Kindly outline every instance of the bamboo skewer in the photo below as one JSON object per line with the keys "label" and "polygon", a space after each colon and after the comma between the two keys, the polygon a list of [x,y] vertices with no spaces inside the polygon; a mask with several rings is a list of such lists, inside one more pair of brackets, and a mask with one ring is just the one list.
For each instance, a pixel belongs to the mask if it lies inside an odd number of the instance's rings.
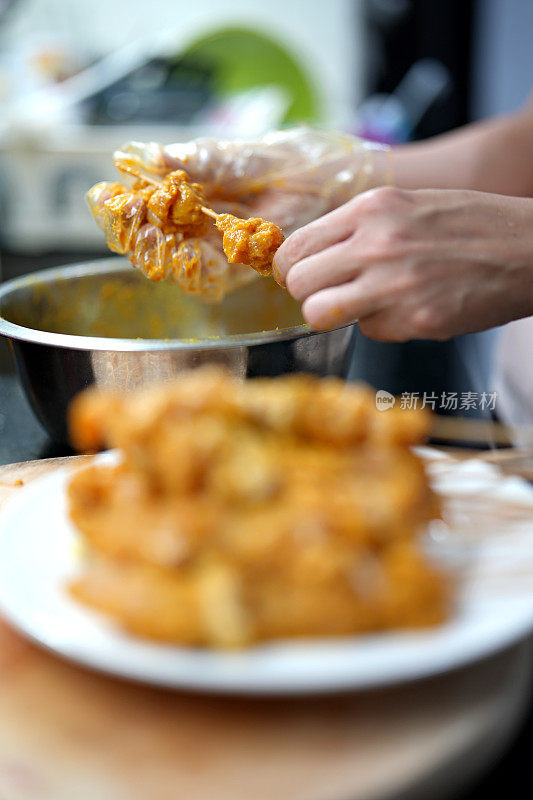
{"label": "bamboo skewer", "polygon": [[[140,178],[146,182],[152,184],[150,185],[159,186],[162,182],[148,177],[144,175],[137,175],[135,176]],[[131,172],[130,174],[136,174],[132,172]]]}
{"label": "bamboo skewer", "polygon": [[215,212],[215,211],[204,206],[200,206],[200,209],[203,213],[212,218],[216,221],[220,215]]}
{"label": "bamboo skewer", "polygon": [[[136,173],[131,169],[126,171],[140,178],[148,183],[155,186],[159,186],[161,182],[153,178],[151,178],[145,175],[141,175]],[[200,210],[206,215],[212,218],[216,221],[219,216],[214,210],[204,206],[200,206]]]}

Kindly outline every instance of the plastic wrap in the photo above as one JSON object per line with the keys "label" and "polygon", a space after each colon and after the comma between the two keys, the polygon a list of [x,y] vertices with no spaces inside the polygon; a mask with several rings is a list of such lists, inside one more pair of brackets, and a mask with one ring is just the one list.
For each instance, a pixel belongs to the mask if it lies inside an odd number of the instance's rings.
{"label": "plastic wrap", "polygon": [[195,236],[179,225],[164,225],[150,211],[150,199],[160,183],[174,170],[185,170],[192,180],[198,182],[208,205],[218,212],[228,212],[240,217],[263,217],[280,226],[286,235],[305,224],[342,204],[358,193],[387,181],[387,149],[344,134],[301,127],[269,134],[255,142],[202,139],[165,146],[154,143],[130,142],[114,154],[114,162],[126,184],[98,183],[87,194],[88,204],[97,222],[104,231],[110,249],[128,256],[132,264],[153,280],[170,280],[178,283],[186,293],[197,295],[206,301],[217,301],[234,288],[258,276],[250,268],[240,264],[229,264],[222,250],[222,238],[212,221],[206,219],[202,236]]}

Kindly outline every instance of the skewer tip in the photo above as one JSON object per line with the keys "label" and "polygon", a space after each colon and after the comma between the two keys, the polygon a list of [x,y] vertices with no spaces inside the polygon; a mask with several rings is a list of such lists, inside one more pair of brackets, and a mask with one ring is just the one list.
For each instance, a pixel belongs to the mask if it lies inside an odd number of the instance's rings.
{"label": "skewer tip", "polygon": [[201,211],[205,214],[216,220],[217,219],[219,215],[211,209],[207,208],[208,207],[201,206]]}

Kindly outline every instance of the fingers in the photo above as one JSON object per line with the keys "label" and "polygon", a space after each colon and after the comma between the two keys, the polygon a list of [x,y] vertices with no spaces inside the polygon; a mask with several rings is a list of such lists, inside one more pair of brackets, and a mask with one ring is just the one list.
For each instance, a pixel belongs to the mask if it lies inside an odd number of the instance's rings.
{"label": "fingers", "polygon": [[359,270],[357,262],[357,251],[351,238],[325,249],[298,262],[290,269],[286,277],[286,283],[287,289],[294,298],[302,302],[312,294],[324,289],[346,283],[355,278]]}
{"label": "fingers", "polygon": [[278,250],[274,259],[275,265],[274,275],[280,285],[285,286],[288,273],[298,262],[348,239],[355,232],[355,226],[351,208],[349,204],[323,216],[293,233]]}
{"label": "fingers", "polygon": [[111,199],[119,195],[131,194],[128,188],[121,184],[116,182],[112,183],[103,181],[96,184],[85,195],[86,202],[98,225],[105,230],[107,221],[107,213],[104,205],[106,201]]}
{"label": "fingers", "polygon": [[[380,281],[371,281],[364,276],[350,282],[323,290],[310,296],[304,303],[302,307],[304,318],[316,330],[330,330],[357,321],[361,332],[369,338],[384,342],[403,342],[415,339],[433,339],[442,340],[452,335],[440,326],[429,304],[421,305],[416,302],[412,303],[400,294],[397,298],[397,302],[391,302],[379,287]],[[395,297],[395,290],[393,285],[390,293]]]}
{"label": "fingers", "polygon": [[[406,215],[406,208],[410,214],[414,202],[413,193],[408,193],[392,187],[382,187],[364,192],[333,211],[294,232],[277,252],[274,261],[274,276],[281,286],[286,286],[289,273],[305,259],[343,241],[351,241],[357,250],[365,240],[367,246],[372,245],[373,251],[384,247],[389,239],[395,235],[394,227]],[[373,253],[372,260],[377,259],[377,254]]]}
{"label": "fingers", "polygon": [[308,297],[303,304],[302,309],[305,320],[316,330],[328,330],[342,326],[377,313],[385,307],[386,303],[385,299],[376,295],[367,289],[365,280],[357,279],[346,283],[324,289]]}
{"label": "fingers", "polygon": [[366,337],[383,342],[399,342],[406,341],[415,337],[404,331],[403,327],[399,324],[392,314],[382,311],[364,317],[358,320],[360,330]]}

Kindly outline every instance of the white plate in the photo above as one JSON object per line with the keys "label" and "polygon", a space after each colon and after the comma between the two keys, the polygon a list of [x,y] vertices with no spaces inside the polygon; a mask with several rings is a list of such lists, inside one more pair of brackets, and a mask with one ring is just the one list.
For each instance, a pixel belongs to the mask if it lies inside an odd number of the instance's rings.
{"label": "white plate", "polygon": [[481,537],[459,531],[447,538],[442,554],[455,557],[470,564],[459,594],[454,616],[446,625],[426,631],[389,633],[336,640],[312,640],[256,646],[242,653],[224,653],[146,642],[123,633],[108,619],[75,603],[64,590],[65,584],[80,568],[75,535],[65,513],[65,484],[71,471],[64,468],[21,489],[0,516],[0,609],[8,622],[41,645],[73,661],[109,673],[139,681],[169,687],[242,694],[302,694],[383,686],[444,672],[493,653],[527,635],[533,628],[533,490],[520,480],[501,480],[488,465],[457,467],[438,457],[429,465],[436,481],[448,493],[459,487],[463,494],[483,492],[531,505],[531,516],[525,520],[503,522]]}

